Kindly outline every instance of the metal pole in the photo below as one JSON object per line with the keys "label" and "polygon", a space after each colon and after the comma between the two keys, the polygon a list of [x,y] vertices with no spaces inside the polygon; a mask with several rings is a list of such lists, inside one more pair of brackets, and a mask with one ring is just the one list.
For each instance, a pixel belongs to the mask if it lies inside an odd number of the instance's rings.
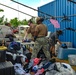
{"label": "metal pole", "polygon": [[[17,5],[18,11],[19,9],[19,4],[17,4]],[[18,19],[19,17],[19,11],[18,12]],[[16,0],[18,1],[20,0]]]}

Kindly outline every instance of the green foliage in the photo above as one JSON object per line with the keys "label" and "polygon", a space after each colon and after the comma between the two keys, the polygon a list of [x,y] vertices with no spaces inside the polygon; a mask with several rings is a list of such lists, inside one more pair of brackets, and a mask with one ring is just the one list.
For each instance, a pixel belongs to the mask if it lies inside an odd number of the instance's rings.
{"label": "green foliage", "polygon": [[[12,19],[9,21],[9,24],[10,22],[13,27],[18,27],[20,25],[28,25],[28,21],[25,19],[21,20],[23,21],[20,20],[16,17]],[[5,20],[4,17],[6,16],[2,15],[4,16],[0,17],[0,25],[3,25],[8,22],[8,19],[6,18]],[[35,18],[32,17],[31,19],[33,22],[34,24],[35,22]],[[0,12],[4,12],[4,10],[2,9],[0,9]]]}
{"label": "green foliage", "polygon": [[28,23],[26,19],[25,19],[21,21],[21,25],[27,25]]}
{"label": "green foliage", "polygon": [[19,18],[13,18],[15,19],[11,19],[10,22],[13,27],[18,27],[18,26],[20,22],[18,19]]}
{"label": "green foliage", "polygon": [[0,16],[0,25],[3,25],[4,23],[4,14],[1,18]]}
{"label": "green foliage", "polygon": [[4,24],[8,22],[8,21],[7,17],[4,21]]}
{"label": "green foliage", "polygon": [[4,12],[4,10],[2,9],[0,9],[0,12]]}
{"label": "green foliage", "polygon": [[[0,16],[0,25],[3,25],[4,23],[4,14],[1,18]],[[0,9],[0,12],[4,12],[4,10],[2,9]]]}
{"label": "green foliage", "polygon": [[17,19],[19,18],[13,18],[15,19],[11,19],[10,22],[13,27],[18,27],[20,25],[27,25],[28,23],[26,19],[25,19],[21,21]]}
{"label": "green foliage", "polygon": [[[12,19],[11,19],[9,22],[7,18],[4,19],[5,16],[3,15],[4,16],[0,17],[0,25],[3,25],[8,22],[13,26],[11,27],[18,27],[20,25],[28,25],[28,23],[29,19],[28,21],[25,19],[21,20],[23,21],[20,20],[16,17]],[[34,22],[32,23],[35,23],[35,19],[33,18],[30,19]]]}

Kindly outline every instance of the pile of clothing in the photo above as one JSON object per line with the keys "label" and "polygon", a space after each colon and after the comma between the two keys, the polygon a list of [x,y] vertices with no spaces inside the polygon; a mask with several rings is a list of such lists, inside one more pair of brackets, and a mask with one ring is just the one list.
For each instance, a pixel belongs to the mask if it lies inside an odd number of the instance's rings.
{"label": "pile of clothing", "polygon": [[31,58],[31,52],[26,48],[27,47],[22,45],[18,42],[13,41],[13,42],[10,43],[8,47],[8,49],[6,53],[6,59],[7,61],[11,61],[13,64],[18,63],[22,64],[23,62],[24,61],[28,59],[28,62]]}
{"label": "pile of clothing", "polygon": [[[55,59],[47,60],[45,59],[47,58],[44,59],[40,57],[38,58],[31,59],[31,54],[29,50],[27,50],[27,48],[21,45],[19,44],[21,43],[13,42],[9,45],[10,50],[15,50],[15,52],[11,51],[7,51],[6,54],[7,61],[11,61],[13,63],[16,75],[76,75],[75,72],[69,64],[57,62],[56,61]],[[16,49],[16,47],[18,48],[17,51]],[[13,45],[17,45],[15,46]]]}
{"label": "pile of clothing", "polygon": [[17,63],[14,65],[15,70],[16,74],[21,75],[76,75],[75,72],[69,64],[57,62],[56,63],[55,59],[49,60],[51,61],[43,60],[40,58],[33,58],[35,59],[31,59],[29,63],[28,63],[26,67],[26,63],[23,67],[21,64]]}

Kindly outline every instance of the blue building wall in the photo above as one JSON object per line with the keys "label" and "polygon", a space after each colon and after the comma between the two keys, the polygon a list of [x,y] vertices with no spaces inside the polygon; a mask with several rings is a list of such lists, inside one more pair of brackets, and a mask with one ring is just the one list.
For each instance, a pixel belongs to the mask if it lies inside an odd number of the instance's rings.
{"label": "blue building wall", "polygon": [[[76,14],[76,10],[75,7],[76,9],[76,4],[73,3],[66,0],[56,0],[54,1],[49,3],[45,5],[38,7],[38,10],[44,12],[53,16],[63,16],[63,12],[65,15],[71,15]],[[74,46],[76,49],[76,32],[70,31],[71,30],[67,30],[63,32],[65,33],[63,35],[59,37],[61,41],[70,42],[74,43],[73,44],[73,48]],[[76,21],[76,16],[72,16],[74,17],[67,17],[72,20],[70,21],[72,22],[64,21],[62,23],[61,19],[62,21],[62,18],[56,18],[58,21],[60,25],[60,28],[59,29],[63,29],[67,27],[70,27],[76,29],[76,23],[75,19]],[[48,28],[48,31],[55,32],[53,31],[59,30],[57,28],[53,28],[55,27],[50,23],[50,19],[45,19],[44,24],[46,24]],[[38,11],[38,16],[42,16],[40,17],[45,16],[45,18],[50,18],[50,16],[48,16],[39,12]]]}

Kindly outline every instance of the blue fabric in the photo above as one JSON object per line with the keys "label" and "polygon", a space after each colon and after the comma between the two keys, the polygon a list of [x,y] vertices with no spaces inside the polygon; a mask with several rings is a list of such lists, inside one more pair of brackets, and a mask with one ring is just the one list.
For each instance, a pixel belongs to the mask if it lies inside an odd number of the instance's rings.
{"label": "blue fabric", "polygon": [[32,72],[35,72],[36,73],[38,69],[39,68],[35,66],[32,68]]}
{"label": "blue fabric", "polygon": [[63,48],[67,48],[67,46],[64,42],[64,44],[61,44],[62,49]]}
{"label": "blue fabric", "polygon": [[14,42],[14,41],[10,43],[9,46],[10,51],[11,49],[16,50],[20,50],[20,43],[18,42]]}
{"label": "blue fabric", "polygon": [[42,68],[47,69],[52,63],[51,62],[47,62]]}

